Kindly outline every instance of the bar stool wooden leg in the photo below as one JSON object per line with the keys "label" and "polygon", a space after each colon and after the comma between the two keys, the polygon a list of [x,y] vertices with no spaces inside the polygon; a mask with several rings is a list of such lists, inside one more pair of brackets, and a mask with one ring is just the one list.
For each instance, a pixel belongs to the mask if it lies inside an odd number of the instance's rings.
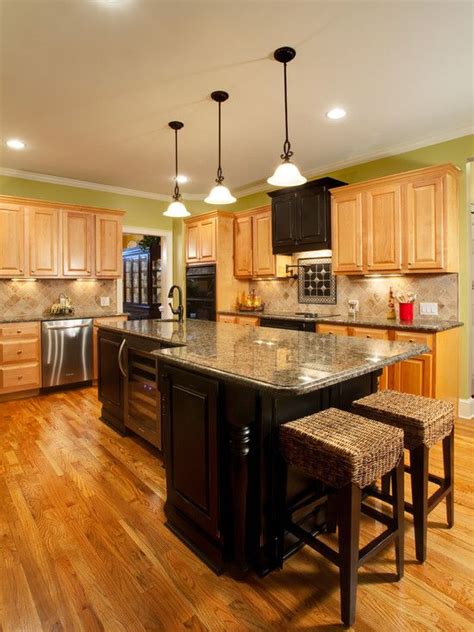
{"label": "bar stool wooden leg", "polygon": [[398,534],[395,540],[395,554],[397,574],[397,579],[400,580],[404,574],[404,461],[403,456],[400,462],[396,469],[392,470],[391,474],[393,494],[393,519],[398,530]]}
{"label": "bar stool wooden leg", "polygon": [[428,508],[428,472],[429,450],[424,444],[410,450],[411,482],[413,505],[413,511],[415,538],[416,559],[423,563],[426,559],[427,526]]}
{"label": "bar stool wooden leg", "polygon": [[391,474],[389,473],[384,475],[383,474],[381,481],[381,490],[383,494],[389,495],[390,493],[390,486]]}
{"label": "bar stool wooden leg", "polygon": [[454,470],[454,427],[450,434],[443,439],[443,453],[444,471],[445,485],[449,485],[451,489],[446,498],[446,510],[448,527],[452,528],[454,524],[454,496],[453,492]]}
{"label": "bar stool wooden leg", "polygon": [[339,532],[338,536],[340,568],[341,616],[344,625],[353,625],[355,618],[357,582],[359,555],[359,536],[361,505],[361,489],[351,482],[339,490],[338,497],[339,501],[338,522]]}

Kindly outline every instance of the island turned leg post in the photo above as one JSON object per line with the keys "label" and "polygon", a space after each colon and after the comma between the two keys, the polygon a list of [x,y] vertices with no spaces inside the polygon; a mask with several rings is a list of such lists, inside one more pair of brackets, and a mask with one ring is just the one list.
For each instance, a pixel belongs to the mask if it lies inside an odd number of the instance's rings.
{"label": "island turned leg post", "polygon": [[238,426],[230,425],[230,434],[231,473],[232,504],[233,546],[232,575],[237,579],[242,579],[245,575],[249,568],[247,553],[247,513],[249,466],[249,456],[251,444],[251,427],[246,425]]}

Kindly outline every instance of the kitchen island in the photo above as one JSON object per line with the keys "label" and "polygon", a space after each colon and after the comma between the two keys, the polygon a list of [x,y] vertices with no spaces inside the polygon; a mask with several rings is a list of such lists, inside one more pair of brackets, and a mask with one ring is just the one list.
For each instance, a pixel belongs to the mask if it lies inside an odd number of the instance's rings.
{"label": "kitchen island", "polygon": [[[278,501],[279,481],[278,425],[332,406],[348,408],[353,400],[375,391],[381,370],[386,366],[425,352],[425,345],[369,339],[347,338],[312,333],[258,328],[203,321],[174,322],[158,321],[129,321],[101,326],[99,330],[99,396],[103,403],[103,420],[110,422],[107,399],[113,391],[115,421],[129,409],[128,398],[133,395],[130,385],[130,368],[144,367],[148,389],[154,388],[150,376],[154,365],[159,404],[155,414],[162,419],[163,453],[167,476],[167,495],[165,510],[168,527],[216,572],[230,570],[240,577],[250,568],[263,575],[277,566]],[[314,494],[318,484],[290,470],[287,501],[292,503]],[[128,348],[135,350],[141,348],[148,362],[127,359]],[[295,542],[288,541],[288,551],[295,549]]]}

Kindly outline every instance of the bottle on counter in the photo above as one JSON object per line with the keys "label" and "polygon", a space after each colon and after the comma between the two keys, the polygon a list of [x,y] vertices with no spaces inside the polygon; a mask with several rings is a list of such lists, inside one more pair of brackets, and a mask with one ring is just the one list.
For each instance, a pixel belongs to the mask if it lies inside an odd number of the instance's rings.
{"label": "bottle on counter", "polygon": [[388,307],[387,314],[387,319],[392,320],[396,319],[395,300],[393,290],[392,286],[391,288],[390,286],[389,293]]}

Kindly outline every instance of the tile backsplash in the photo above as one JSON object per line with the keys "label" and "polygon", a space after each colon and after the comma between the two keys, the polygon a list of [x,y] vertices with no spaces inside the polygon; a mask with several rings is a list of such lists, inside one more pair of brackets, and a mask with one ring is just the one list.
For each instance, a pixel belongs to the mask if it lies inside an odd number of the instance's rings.
{"label": "tile backsplash", "polygon": [[458,274],[426,274],[422,275],[407,275],[396,277],[367,277],[337,276],[337,305],[303,304],[298,302],[298,281],[293,279],[254,281],[251,286],[262,299],[265,304],[265,310],[275,312],[316,312],[324,315],[334,313],[346,315],[348,310],[348,299],[359,299],[359,312],[360,316],[384,317],[386,313],[390,286],[396,295],[399,291],[412,291],[416,293],[415,315],[419,317],[419,302],[438,302],[438,318],[448,320],[458,320]]}
{"label": "tile backsplash", "polygon": [[[88,311],[92,315],[109,314],[117,312],[117,280],[85,280],[51,279],[45,280],[39,279],[35,281],[22,281],[0,280],[0,319],[19,318],[24,316],[39,317],[47,315],[52,304],[57,302],[59,294],[62,293],[70,297],[76,313],[85,315]],[[100,307],[100,296],[110,298],[110,304],[106,307]]]}

